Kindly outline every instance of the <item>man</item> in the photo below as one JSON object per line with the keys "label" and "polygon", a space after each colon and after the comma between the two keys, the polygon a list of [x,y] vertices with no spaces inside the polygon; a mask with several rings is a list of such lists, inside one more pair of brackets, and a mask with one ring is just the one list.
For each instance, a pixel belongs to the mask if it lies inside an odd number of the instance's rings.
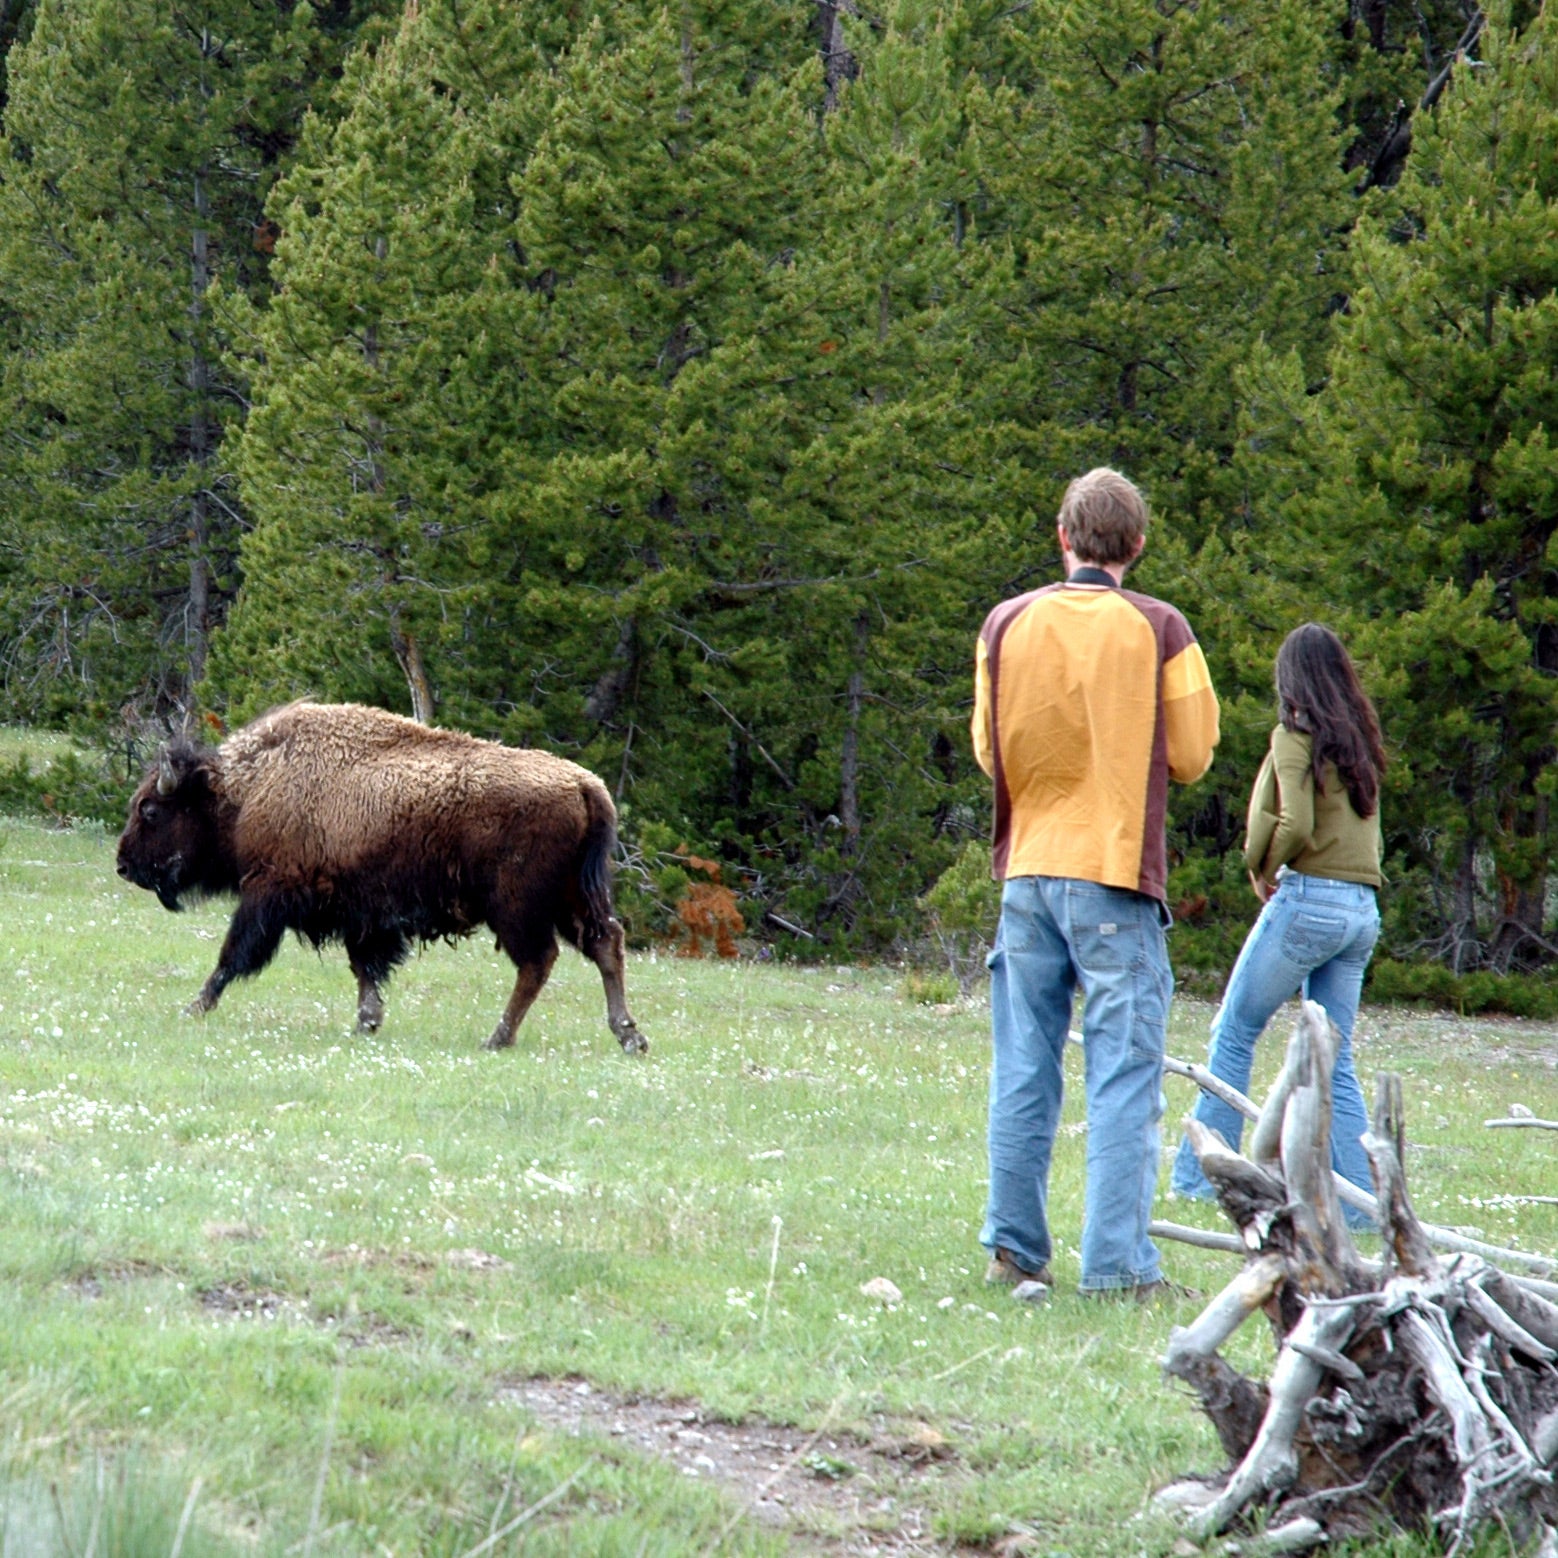
{"label": "man", "polygon": [[1139,489],[1114,469],[1097,468],[1070,483],[1057,516],[1066,580],[999,604],[986,618],[976,649],[973,751],[995,786],[994,875],[1004,882],[1000,927],[990,960],[993,1054],[989,1120],[990,1189],[981,1241],[992,1254],[987,1281],[1042,1284],[1022,1296],[1046,1297],[1052,1244],[1045,1210],[1051,1154],[1062,1105],[1063,1059],[1075,986],[1082,986],[1088,1141],[1080,1287],[1083,1294],[1152,1298],[1172,1291],[1147,1232],[1157,1175],[1166,1017],[1173,984],[1167,953],[1165,808],[1169,779],[1188,784],[1206,773],[1218,738],[1218,708],[1203,655],[1184,617],[1167,603],[1122,588],[1124,573],[1143,550],[1149,514]]}

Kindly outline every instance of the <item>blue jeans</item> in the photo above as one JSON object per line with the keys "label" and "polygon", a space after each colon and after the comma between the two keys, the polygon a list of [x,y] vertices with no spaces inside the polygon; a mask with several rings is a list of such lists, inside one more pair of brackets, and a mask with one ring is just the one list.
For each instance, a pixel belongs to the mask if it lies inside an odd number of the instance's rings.
{"label": "blue jeans", "polygon": [[1166,1017],[1172,990],[1161,905],[1142,894],[1079,880],[1031,875],[1006,881],[996,945],[990,955],[993,1056],[989,1111],[989,1202],[980,1240],[988,1249],[1005,1248],[1030,1272],[1047,1265],[1053,1250],[1046,1209],[1050,1161],[1063,1100],[1063,1057],[1076,985],[1082,987],[1088,1134],[1080,1285],[1084,1291],[1128,1287],[1160,1279],[1159,1253],[1147,1234],[1158,1169]]}
{"label": "blue jeans", "polygon": [[[1380,921],[1374,889],[1364,885],[1285,871],[1243,945],[1212,1026],[1208,1068],[1218,1077],[1248,1094],[1256,1042],[1276,1010],[1297,992],[1323,1006],[1341,1038],[1332,1073],[1332,1168],[1352,1183],[1372,1192],[1370,1165],[1358,1138],[1370,1127],[1352,1056],[1352,1035],[1365,971],[1379,935]],[[1170,1182],[1175,1194],[1194,1199],[1210,1198],[1213,1192],[1187,1139],[1181,1141]],[[1229,1105],[1202,1092],[1193,1115],[1238,1149],[1245,1119]],[[1368,1219],[1346,1207],[1348,1222],[1369,1227]]]}

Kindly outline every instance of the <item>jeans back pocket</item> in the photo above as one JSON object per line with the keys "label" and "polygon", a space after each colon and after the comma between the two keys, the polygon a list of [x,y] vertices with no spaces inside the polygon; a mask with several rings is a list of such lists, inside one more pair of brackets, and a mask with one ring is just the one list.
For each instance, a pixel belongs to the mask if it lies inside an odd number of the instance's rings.
{"label": "jeans back pocket", "polygon": [[1082,972],[1106,974],[1140,968],[1146,954],[1142,923],[1144,899],[1135,894],[1097,884],[1075,883],[1068,888],[1066,908],[1073,956]]}
{"label": "jeans back pocket", "polygon": [[1302,907],[1294,913],[1282,930],[1282,952],[1293,962],[1314,967],[1326,962],[1342,950],[1350,938],[1352,927],[1347,917]]}

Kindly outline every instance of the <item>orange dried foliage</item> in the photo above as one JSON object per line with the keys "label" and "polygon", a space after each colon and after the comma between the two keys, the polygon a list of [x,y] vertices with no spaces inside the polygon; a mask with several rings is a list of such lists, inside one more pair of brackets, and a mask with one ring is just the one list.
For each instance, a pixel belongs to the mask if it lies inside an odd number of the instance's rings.
{"label": "orange dried foliage", "polygon": [[692,855],[683,845],[675,852],[689,869],[703,872],[711,880],[692,882],[675,907],[686,938],[676,949],[680,957],[703,958],[705,943],[711,943],[718,958],[735,958],[739,954],[734,937],[746,929],[733,891],[720,882],[719,863]]}

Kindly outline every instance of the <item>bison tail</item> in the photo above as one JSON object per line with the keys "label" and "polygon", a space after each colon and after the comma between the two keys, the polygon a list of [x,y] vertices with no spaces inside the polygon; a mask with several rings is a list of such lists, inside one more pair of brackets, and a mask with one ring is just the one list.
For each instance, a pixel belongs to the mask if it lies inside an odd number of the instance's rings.
{"label": "bison tail", "polygon": [[611,861],[617,839],[615,810],[605,788],[591,785],[583,789],[588,821],[580,855],[579,884],[586,911],[586,930],[589,941],[610,936],[614,921],[611,872]]}

